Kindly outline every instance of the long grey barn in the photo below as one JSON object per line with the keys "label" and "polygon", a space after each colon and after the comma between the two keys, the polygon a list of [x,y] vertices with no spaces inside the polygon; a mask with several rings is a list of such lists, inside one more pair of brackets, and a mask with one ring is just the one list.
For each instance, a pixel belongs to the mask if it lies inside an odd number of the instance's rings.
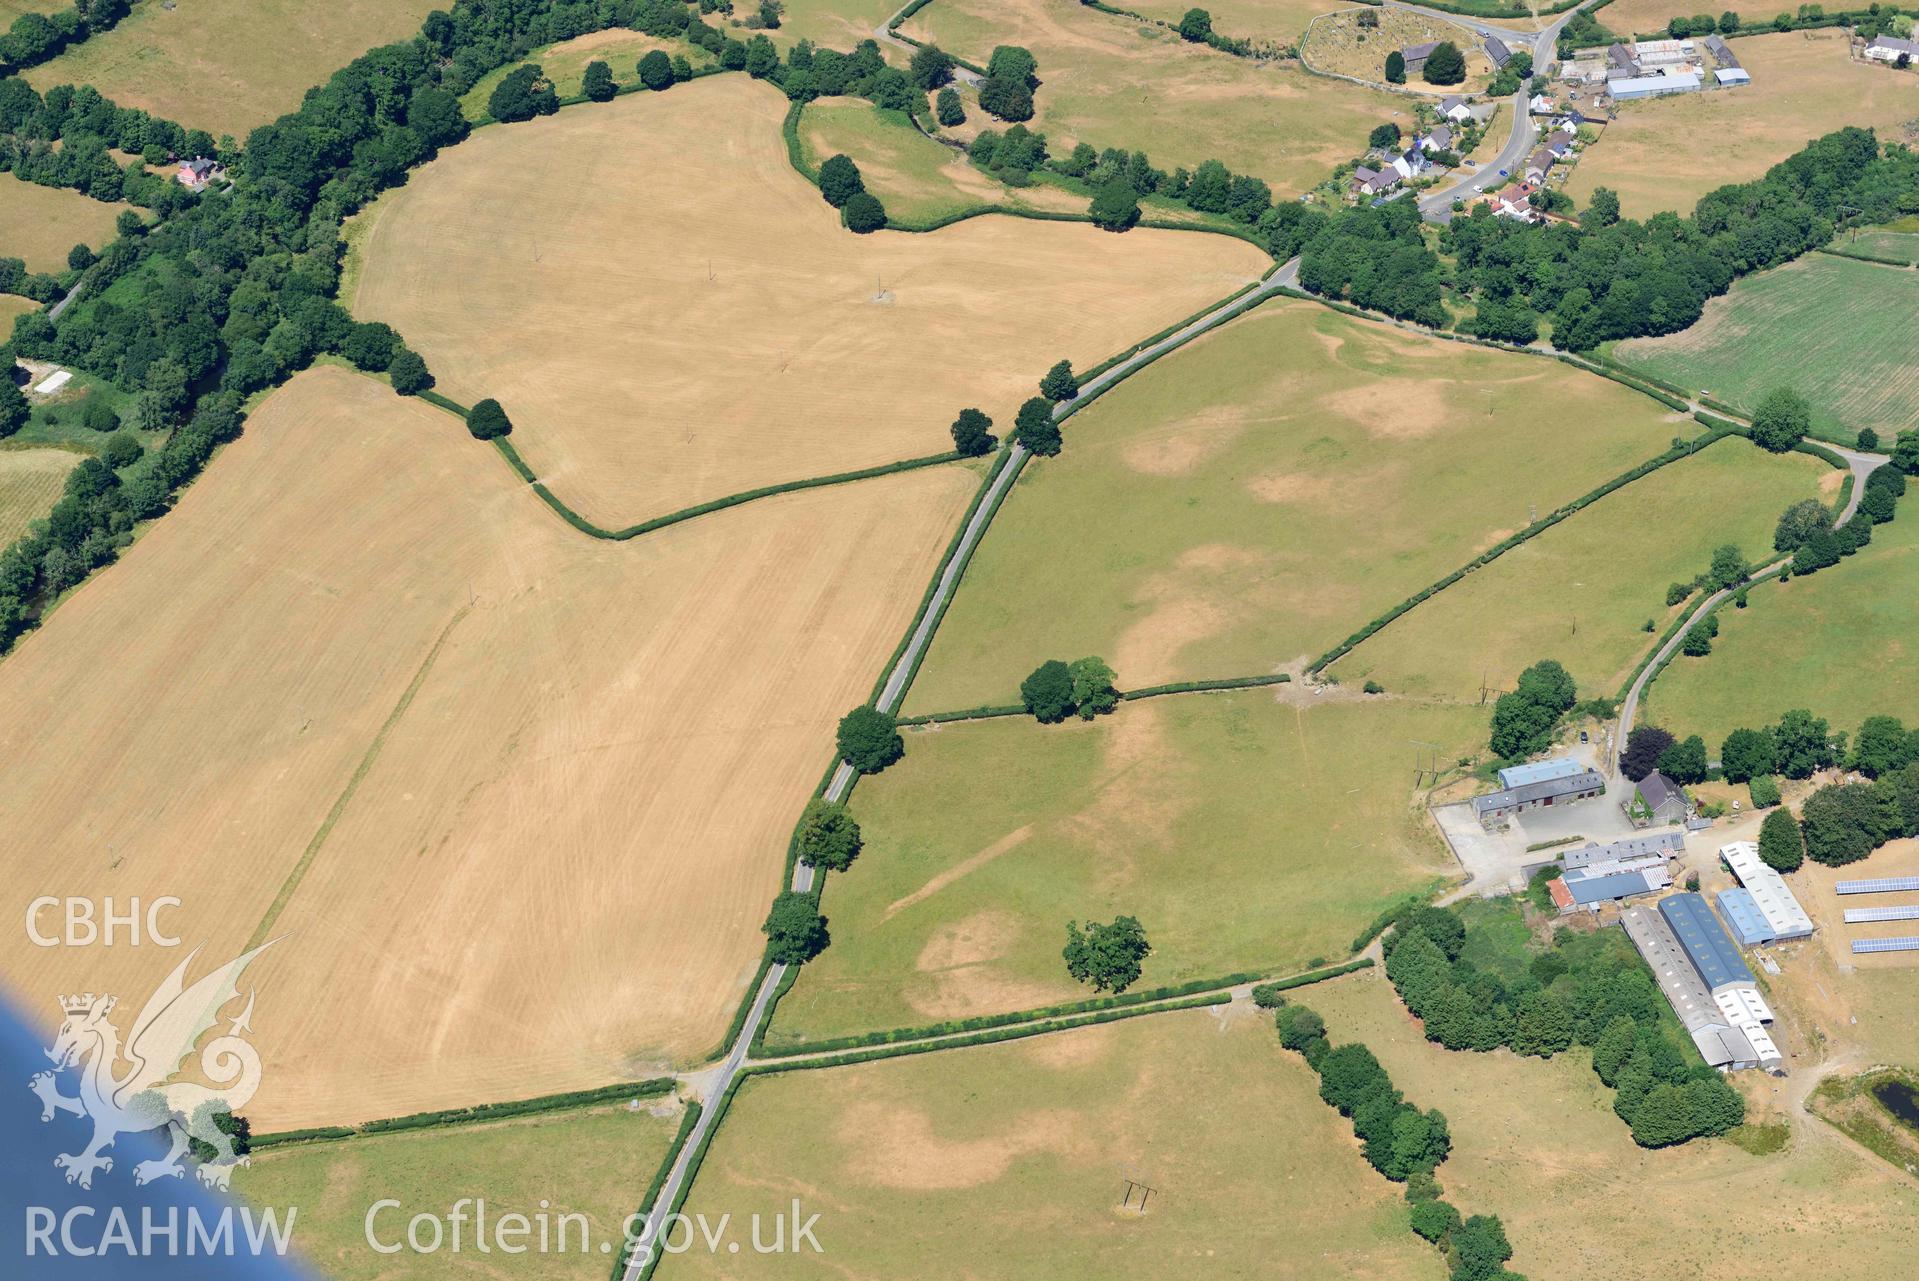
{"label": "long grey barn", "polygon": [[1605,780],[1597,771],[1588,769],[1565,777],[1547,779],[1473,798],[1474,811],[1482,826],[1489,829],[1504,824],[1514,815],[1525,811],[1580,801],[1605,794]]}

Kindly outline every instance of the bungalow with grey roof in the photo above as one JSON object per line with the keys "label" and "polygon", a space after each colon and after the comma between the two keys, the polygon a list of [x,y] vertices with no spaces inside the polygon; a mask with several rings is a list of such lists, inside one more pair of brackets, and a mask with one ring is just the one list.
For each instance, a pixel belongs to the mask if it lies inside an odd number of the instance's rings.
{"label": "bungalow with grey roof", "polygon": [[1463,124],[1474,118],[1472,110],[1465,98],[1455,95],[1443,96],[1438,105],[1438,115],[1457,124]]}

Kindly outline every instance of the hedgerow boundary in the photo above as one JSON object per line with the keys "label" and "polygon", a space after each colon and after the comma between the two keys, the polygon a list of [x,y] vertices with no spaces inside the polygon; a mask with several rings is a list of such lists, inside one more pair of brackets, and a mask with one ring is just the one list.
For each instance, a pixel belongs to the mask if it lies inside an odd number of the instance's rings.
{"label": "hedgerow boundary", "polygon": [[671,1093],[676,1083],[672,1077],[660,1077],[498,1103],[486,1103],[467,1107],[415,1113],[348,1126],[311,1127],[252,1136],[249,1143],[252,1150],[302,1143],[335,1140],[379,1134],[448,1127],[579,1108],[615,1101],[654,1098]]}
{"label": "hedgerow boundary", "polygon": [[[1289,672],[1245,677],[1184,681],[1134,690],[1116,691],[1120,701],[1133,701],[1179,694],[1222,692],[1290,683],[1292,678]],[[1024,704],[991,705],[898,718],[897,723],[903,728],[1010,717],[1030,714]]]}

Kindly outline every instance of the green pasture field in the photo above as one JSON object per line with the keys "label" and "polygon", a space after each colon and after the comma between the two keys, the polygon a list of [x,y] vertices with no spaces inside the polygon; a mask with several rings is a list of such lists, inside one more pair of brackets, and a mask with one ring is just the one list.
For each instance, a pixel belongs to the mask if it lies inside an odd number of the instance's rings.
{"label": "green pasture field", "polygon": [[1619,361],[1689,389],[1707,389],[1715,399],[1749,410],[1775,385],[1791,385],[1812,404],[1814,431],[1850,442],[1859,429],[1871,427],[1886,439],[1919,421],[1919,329],[1910,322],[1919,312],[1919,274],[1815,253],[1788,265],[1740,280],[1724,297],[1710,301],[1700,322],[1678,334],[1619,342],[1612,353]]}
{"label": "green pasture field", "polygon": [[484,75],[461,99],[462,110],[471,121],[486,117],[488,97],[503,78],[522,63],[537,63],[562,99],[578,96],[587,65],[593,61],[605,61],[615,82],[623,87],[640,84],[636,66],[642,56],[655,50],[686,57],[695,69],[713,64],[713,55],[684,41],[660,39],[622,28],[611,28],[547,46]]}
{"label": "green pasture field", "polygon": [[79,455],[58,449],[28,449],[0,448],[0,547],[5,547],[27,532],[30,521],[45,519],[55,502],[62,496],[65,477],[80,460]]}
{"label": "green pasture field", "polygon": [[1770,723],[1786,710],[1803,707],[1829,720],[1834,731],[1854,732],[1868,715],[1888,714],[1919,722],[1919,539],[1919,519],[1906,499],[1897,520],[1875,529],[1872,543],[1851,557],[1812,576],[1758,586],[1749,595],[1749,608],[1720,610],[1721,630],[1710,655],[1697,659],[1675,658],[1648,691],[1645,718],[1682,734],[1700,733],[1714,750],[1731,729]]}
{"label": "green pasture field", "polygon": [[[602,1241],[619,1250],[625,1223],[664,1158],[678,1124],[678,1111],[664,1118],[623,1104],[265,1149],[234,1175],[233,1191],[255,1207],[298,1208],[293,1240],[298,1253],[331,1281],[509,1276],[518,1281],[604,1281],[611,1264]],[[409,1218],[423,1212],[444,1219],[461,1198],[485,1199],[489,1224],[510,1213],[524,1214],[536,1227],[522,1243],[538,1247],[538,1214],[548,1214],[549,1248],[509,1257],[476,1253],[470,1203],[460,1253],[453,1253],[450,1235],[437,1253],[378,1254],[367,1242],[365,1222],[374,1202],[390,1197],[403,1203],[374,1219],[374,1235],[383,1244],[404,1242]],[[578,1221],[568,1223],[567,1250],[559,1250],[560,1214],[585,1214],[591,1230],[584,1253]]]}
{"label": "green pasture field", "polygon": [[985,205],[1082,212],[1088,200],[1047,184],[1015,192],[974,167],[963,155],[915,130],[903,112],[883,111],[862,100],[830,97],[806,105],[799,127],[803,157],[812,174],[833,154],[845,154],[858,165],[866,189],[879,198],[892,218],[919,224]]}
{"label": "green pasture field", "polygon": [[412,37],[436,0],[181,0],[174,8],[141,0],[122,21],[24,74],[40,92],[59,84],[90,84],[122,107],[137,107],[190,127],[243,140],[250,130],[298,107],[305,92],[370,48]]}
{"label": "green pasture field", "polygon": [[1841,252],[1867,254],[1876,257],[1893,259],[1919,265],[1919,216],[1905,218],[1889,226],[1860,230],[1857,234],[1843,233],[1832,242],[1832,248]]}
{"label": "green pasture field", "polygon": [[1772,559],[1772,533],[1778,514],[1798,499],[1821,496],[1831,501],[1844,474],[1804,454],[1770,455],[1740,438],[1724,438],[1694,457],[1673,463],[1603,498],[1419,605],[1356,648],[1331,670],[1350,685],[1371,677],[1395,692],[1454,699],[1477,699],[1483,684],[1510,690],[1521,669],[1543,657],[1559,659],[1576,678],[1583,697],[1615,695],[1655,637],[1642,629],[1649,618],[1658,634],[1698,597],[1671,608],[1665,605],[1667,585],[1703,573],[1718,545],[1735,543],[1753,564]]}
{"label": "green pasture field", "polygon": [[[862,41],[873,38],[873,33],[903,6],[904,0],[786,0],[780,28],[765,33],[783,48],[801,39],[809,39],[821,47],[850,51]],[[758,9],[755,3],[738,3],[735,7],[735,19],[741,19]],[[737,39],[746,40],[756,33],[742,28],[728,30]],[[881,45],[889,60],[902,61],[888,45]],[[721,21],[716,17],[707,17],[710,26]]]}
{"label": "green pasture field", "polygon": [[[18,179],[11,174],[0,174],[0,256],[21,258],[31,272],[57,274],[68,270],[68,254],[75,244],[83,242],[96,251],[114,237],[118,213],[131,207],[123,203],[98,201],[69,189],[48,187]],[[9,333],[15,308],[9,295],[5,317]],[[29,309],[36,305],[23,299]]]}
{"label": "green pasture field", "polygon": [[[981,1277],[1015,1281],[1122,1276],[1147,1281],[1256,1277],[1295,1281],[1358,1277],[1388,1281],[1442,1281],[1442,1257],[1410,1231],[1401,1190],[1366,1167],[1344,1120],[1317,1098],[1316,1078],[1302,1060],[1279,1049],[1270,1018],[1248,1004],[1156,1015],[1002,1044],[748,1080],[736,1097],[693,1186],[686,1213],[770,1219],[798,1198],[805,1213],[817,1212],[820,1254],[686,1253],[666,1258],[660,1281],[707,1278]],[[1121,1205],[1128,1178],[1155,1189],[1144,1213]]]}
{"label": "green pasture field", "polygon": [[1307,661],[1529,522],[1668,448],[1674,433],[1699,431],[1645,396],[1556,362],[1431,339],[1301,302],[1275,302],[1243,317],[1142,371],[1065,423],[1063,455],[1029,465],[975,556],[906,702],[909,712],[927,712],[1014,701],[1019,682],[1045,658],[1100,654],[1115,666],[1122,688],[1266,673]]}
{"label": "green pasture field", "polygon": [[0,0],[0,27],[11,26],[13,21],[27,13],[51,14],[59,9],[70,7],[66,0]]}
{"label": "green pasture field", "polygon": [[1438,745],[1441,761],[1471,755],[1486,733],[1483,709],[1346,695],[1317,700],[1294,686],[1136,701],[1097,721],[1044,726],[1025,716],[951,725],[910,735],[904,760],[857,787],[852,803],[866,846],[849,872],[829,878],[822,901],[833,939],[780,1004],[770,1043],[779,1044],[1025,1009],[1095,994],[1070,980],[1061,958],[1067,921],[1137,916],[1155,947],[1138,986],[1149,988],[1264,968],[1287,972],[1346,956],[1352,939],[1391,899],[1432,885],[1454,865],[1414,804],[1415,740]]}
{"label": "green pasture field", "polygon": [[[1486,1054],[1449,1051],[1426,1041],[1387,983],[1346,978],[1293,994],[1324,1017],[1334,1044],[1357,1040],[1370,1047],[1406,1095],[1447,1114],[1453,1151],[1437,1175],[1449,1198],[1466,1212],[1498,1213],[1516,1253],[1508,1267],[1527,1276],[1573,1281],[1780,1274],[1817,1276],[1830,1281],[1873,1281],[1903,1270],[1919,1248],[1919,1187],[1867,1154],[1836,1140],[1820,1121],[1794,1114],[1785,1150],[1758,1157],[1725,1140],[1702,1140],[1659,1151],[1640,1149],[1611,1108],[1612,1095],[1591,1071],[1589,1053],[1577,1048],[1546,1062],[1501,1050]],[[1777,1107],[1780,1083],[1750,1071],[1735,1078],[1762,1107]],[[1710,1206],[1764,1207],[1763,1214],[1713,1213]]]}
{"label": "green pasture field", "polygon": [[902,32],[984,65],[994,47],[1003,44],[1026,46],[1039,62],[1034,128],[1045,133],[1053,154],[1064,154],[1078,143],[1143,151],[1164,171],[1217,159],[1233,171],[1261,177],[1282,195],[1303,192],[1324,181],[1338,163],[1362,152],[1370,129],[1397,114],[1407,124],[1412,108],[1394,95],[1280,65],[1239,58],[1184,42],[1172,31],[1083,6],[1075,0],[935,0],[905,23]]}

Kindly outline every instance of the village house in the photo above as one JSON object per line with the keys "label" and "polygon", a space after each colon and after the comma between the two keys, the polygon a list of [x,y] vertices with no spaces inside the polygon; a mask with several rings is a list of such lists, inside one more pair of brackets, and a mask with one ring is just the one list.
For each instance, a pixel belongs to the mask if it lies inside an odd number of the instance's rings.
{"label": "village house", "polygon": [[1452,149],[1453,135],[1450,126],[1442,124],[1435,126],[1419,139],[1417,144],[1422,152],[1439,151],[1448,151]]}
{"label": "village house", "polygon": [[1509,187],[1497,193],[1492,199],[1493,215],[1525,222],[1535,222],[1538,216],[1530,203],[1527,190],[1523,187]]}
{"label": "village house", "polygon": [[1354,193],[1363,196],[1376,196],[1392,189],[1400,184],[1403,179],[1402,175],[1391,167],[1376,171],[1366,166],[1360,166],[1354,170]]}
{"label": "village house", "polygon": [[1690,802],[1682,788],[1657,770],[1638,783],[1633,793],[1622,800],[1622,809],[1636,828],[1684,823],[1690,814]]}
{"label": "village house", "polygon": [[1919,58],[1919,41],[1881,34],[1865,46],[1863,53],[1866,59],[1898,65],[1903,58],[1907,66]]}
{"label": "village house", "polygon": [[1474,118],[1471,108],[1464,98],[1456,95],[1443,96],[1438,105],[1438,113],[1442,118],[1457,124],[1464,124]]}
{"label": "village house", "polygon": [[214,160],[203,158],[196,158],[179,163],[175,176],[176,181],[191,190],[198,192],[210,185],[224,180],[226,175],[224,167]]}

